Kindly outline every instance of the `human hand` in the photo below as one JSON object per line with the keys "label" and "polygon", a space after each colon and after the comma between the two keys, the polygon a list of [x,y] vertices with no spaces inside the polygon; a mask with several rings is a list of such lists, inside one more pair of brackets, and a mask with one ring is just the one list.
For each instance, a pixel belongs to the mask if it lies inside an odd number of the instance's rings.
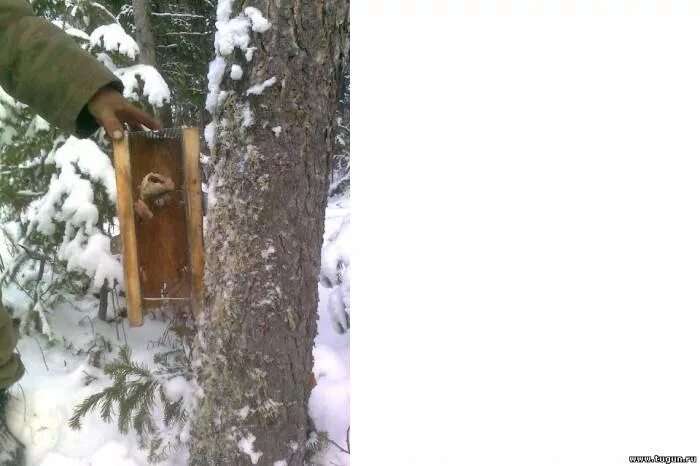
{"label": "human hand", "polygon": [[124,134],[124,128],[123,123],[127,123],[131,130],[141,130],[143,125],[152,130],[160,130],[161,126],[159,122],[140,109],[129,102],[116,90],[109,87],[102,87],[91,99],[87,105],[88,110],[96,120],[105,130],[107,136],[114,140],[118,140],[122,138]]}

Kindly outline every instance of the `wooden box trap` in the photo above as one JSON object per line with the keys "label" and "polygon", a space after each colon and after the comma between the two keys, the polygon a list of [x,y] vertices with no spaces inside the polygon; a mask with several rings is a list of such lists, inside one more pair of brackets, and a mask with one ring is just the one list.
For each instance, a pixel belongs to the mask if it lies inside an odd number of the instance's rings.
{"label": "wooden box trap", "polygon": [[202,281],[204,269],[201,184],[199,166],[199,132],[197,128],[176,128],[155,132],[145,131],[127,132],[125,138],[114,143],[114,163],[116,175],[120,229],[128,319],[133,327],[143,324],[143,310],[169,304],[186,303],[196,317],[201,312],[203,295]]}

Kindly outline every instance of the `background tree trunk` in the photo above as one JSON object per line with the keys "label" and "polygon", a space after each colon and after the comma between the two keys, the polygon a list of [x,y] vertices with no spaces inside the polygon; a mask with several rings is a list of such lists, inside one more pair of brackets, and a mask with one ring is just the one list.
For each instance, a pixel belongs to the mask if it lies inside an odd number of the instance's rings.
{"label": "background tree trunk", "polygon": [[[233,61],[243,66],[244,74],[240,81],[225,80],[231,92],[222,107],[221,120],[229,123],[219,126],[213,158],[215,164],[206,233],[205,312],[199,324],[198,352],[199,382],[204,395],[192,430],[191,465],[269,465],[284,459],[289,466],[301,465],[305,456],[309,423],[307,409],[311,388],[312,350],[316,333],[317,287],[330,165],[331,146],[339,97],[342,41],[347,40],[348,0],[274,2],[261,0],[254,2],[234,2],[234,16],[248,6],[256,6],[273,25],[266,33],[252,33],[252,46],[258,47],[249,63],[237,48]],[[247,95],[246,90],[275,76],[277,82],[259,95]]]}
{"label": "background tree trunk", "polygon": [[[155,43],[148,11],[147,0],[133,0],[134,27],[135,25],[134,35],[140,51],[138,58],[139,63],[153,66],[158,70],[155,48]],[[157,117],[165,129],[173,126],[171,105],[166,104],[161,108],[157,109]]]}

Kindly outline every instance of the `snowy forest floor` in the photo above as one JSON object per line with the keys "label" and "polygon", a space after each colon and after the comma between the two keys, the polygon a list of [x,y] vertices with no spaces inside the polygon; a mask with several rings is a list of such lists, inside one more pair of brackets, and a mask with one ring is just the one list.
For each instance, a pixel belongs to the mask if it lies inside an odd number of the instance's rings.
{"label": "snowy forest floor", "polygon": [[[54,343],[50,344],[45,337],[32,335],[21,338],[18,348],[26,368],[26,374],[11,390],[12,400],[8,410],[8,421],[13,432],[26,445],[28,465],[58,466],[69,465],[148,465],[147,452],[138,448],[137,436],[132,432],[126,435],[119,433],[116,423],[104,423],[97,412],[90,413],[83,421],[81,430],[73,430],[67,425],[76,405],[90,395],[103,389],[111,383],[102,371],[89,364],[87,352],[98,334],[110,341],[112,350],[107,356],[107,360],[115,358],[119,347],[127,342],[132,351],[134,360],[151,367],[168,324],[165,320],[147,316],[144,325],[138,328],[107,323],[98,319],[98,301],[90,297],[74,303],[65,303],[51,313],[49,318],[55,334]],[[333,289],[319,285],[318,332],[314,353],[314,371],[317,381],[310,400],[310,413],[318,430],[327,432],[330,439],[347,449],[346,434],[349,424],[349,332],[338,333],[333,321]],[[333,243],[332,248],[324,247],[324,255],[329,248],[333,257],[323,257],[326,262],[340,255],[348,257],[349,199],[330,200],[326,215],[325,244]],[[331,444],[320,459],[321,464],[347,465],[350,457]],[[188,454],[180,450],[160,464],[177,466],[187,464]],[[95,377],[87,386],[86,380]]]}

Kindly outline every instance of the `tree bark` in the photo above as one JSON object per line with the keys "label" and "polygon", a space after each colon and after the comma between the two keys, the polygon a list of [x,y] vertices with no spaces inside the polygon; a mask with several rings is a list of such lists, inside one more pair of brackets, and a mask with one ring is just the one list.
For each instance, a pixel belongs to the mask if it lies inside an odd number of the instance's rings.
{"label": "tree bark", "polygon": [[[158,68],[157,63],[155,49],[155,44],[150,19],[148,15],[147,0],[133,0],[132,5],[133,9],[135,30],[134,35],[139,48],[138,62]],[[157,109],[157,116],[164,128],[172,127],[173,123],[172,118],[172,112],[170,104],[166,103],[162,107]]]}
{"label": "tree bark", "polygon": [[[307,412],[311,387],[312,351],[316,331],[317,287],[329,175],[333,128],[338,99],[338,42],[347,26],[348,0],[282,1],[235,1],[233,17],[247,6],[256,6],[273,25],[266,33],[251,33],[251,45],[257,47],[250,63],[237,48],[230,60],[244,67],[243,77],[237,81],[225,80],[229,94],[221,110],[217,141],[212,157],[215,164],[206,231],[205,310],[198,324],[197,354],[198,380],[204,394],[192,430],[190,465],[269,465],[284,460],[288,466],[303,465],[310,423]],[[256,96],[245,91],[274,77],[277,82]]]}

